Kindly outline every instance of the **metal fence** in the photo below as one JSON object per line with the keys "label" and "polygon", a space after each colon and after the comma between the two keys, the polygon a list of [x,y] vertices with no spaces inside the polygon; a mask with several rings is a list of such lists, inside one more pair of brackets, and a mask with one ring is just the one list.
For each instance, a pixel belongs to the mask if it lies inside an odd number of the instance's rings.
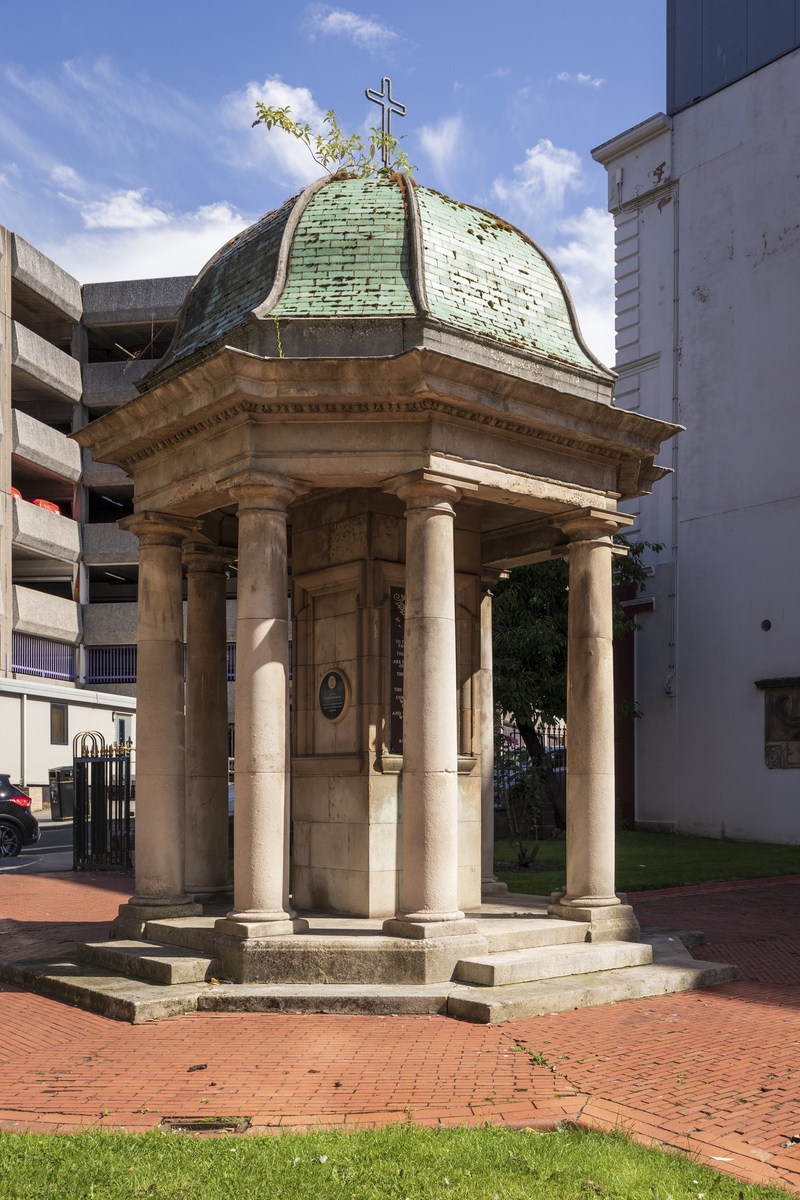
{"label": "metal fence", "polygon": [[[89,684],[110,683],[137,683],[137,645],[86,646],[86,669],[85,682]],[[236,677],[236,642],[229,642],[226,647],[226,676],[228,681],[234,681]],[[185,671],[185,646],[184,648],[184,673]]]}
{"label": "metal fence", "polygon": [[110,683],[135,683],[137,675],[137,645],[86,646],[86,667],[85,682],[89,684]]}
{"label": "metal fence", "polygon": [[12,636],[12,671],[34,676],[72,682],[76,680],[76,648],[72,645],[29,634],[14,632]]}
{"label": "metal fence", "polygon": [[515,724],[504,723],[497,732],[495,746],[495,786],[496,836],[505,839],[523,829],[525,835],[536,840],[550,837],[564,825],[566,806],[566,725],[562,722],[550,725],[539,722],[535,728],[541,750],[532,758]]}
{"label": "metal fence", "polygon": [[106,746],[101,734],[85,733],[77,736],[73,744],[74,802],[73,833],[73,870],[115,869],[131,870],[134,862],[134,823],[132,805],[131,744]]}

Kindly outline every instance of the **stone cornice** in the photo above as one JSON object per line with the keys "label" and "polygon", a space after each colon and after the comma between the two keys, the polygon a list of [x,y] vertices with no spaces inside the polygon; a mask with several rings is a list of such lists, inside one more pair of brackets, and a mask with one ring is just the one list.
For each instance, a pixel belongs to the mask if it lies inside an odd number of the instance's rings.
{"label": "stone cornice", "polygon": [[671,119],[663,113],[657,113],[592,150],[591,154],[594,160],[605,166],[626,153],[643,145],[673,128]]}
{"label": "stone cornice", "polygon": [[333,416],[440,415],[450,419],[479,424],[505,434],[561,446],[565,449],[612,461],[652,459],[663,441],[680,428],[609,405],[559,393],[430,351],[412,350],[396,358],[357,360],[264,360],[245,352],[228,349],[193,370],[132,401],[72,435],[101,461],[110,461],[127,469],[231,421],[276,417],[311,419]]}
{"label": "stone cornice", "polygon": [[246,400],[183,427],[130,454],[118,453],[113,461],[132,474],[137,464],[159,454],[173,451],[181,444],[240,416],[321,417],[335,415],[359,415],[377,417],[388,415],[441,415],[453,420],[472,422],[498,431],[621,464],[632,457],[638,460],[648,457],[645,452],[620,445],[609,446],[588,436],[568,435],[539,427],[535,424],[511,420],[431,397],[410,401],[343,401],[292,403],[281,402],[261,404]]}

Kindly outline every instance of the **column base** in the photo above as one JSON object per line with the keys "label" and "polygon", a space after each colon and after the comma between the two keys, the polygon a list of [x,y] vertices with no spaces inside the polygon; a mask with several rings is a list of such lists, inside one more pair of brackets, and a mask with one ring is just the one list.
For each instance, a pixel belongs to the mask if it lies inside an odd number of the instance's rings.
{"label": "column base", "polygon": [[493,876],[485,878],[481,880],[481,895],[490,895],[502,893],[508,893],[509,889],[507,884],[498,880]]}
{"label": "column base", "polygon": [[168,898],[164,900],[133,897],[131,901],[120,905],[118,915],[111,925],[110,938],[138,940],[142,938],[148,921],[154,920],[201,916],[203,912],[201,905],[192,901],[188,897]]}
{"label": "column base", "polygon": [[592,942],[615,941],[640,941],[640,927],[632,907],[624,903],[606,904],[582,904],[578,902],[564,902],[563,893],[553,893],[551,898],[553,902],[548,906],[547,913],[548,917],[586,922],[590,926],[586,940]]}
{"label": "column base", "polygon": [[233,895],[233,884],[222,884],[217,886],[187,885],[187,893],[195,904],[212,903],[231,899]]}
{"label": "column base", "polygon": [[218,919],[214,927],[216,934],[242,940],[284,937],[308,932],[309,925],[307,920],[286,915],[284,919],[264,920],[252,919],[243,914],[230,914],[226,917]]}
{"label": "column base", "polygon": [[410,916],[401,916],[387,919],[382,926],[383,932],[389,936],[419,940],[472,935],[477,934],[477,923],[473,920],[465,918],[463,914],[455,918],[436,921],[428,921]]}

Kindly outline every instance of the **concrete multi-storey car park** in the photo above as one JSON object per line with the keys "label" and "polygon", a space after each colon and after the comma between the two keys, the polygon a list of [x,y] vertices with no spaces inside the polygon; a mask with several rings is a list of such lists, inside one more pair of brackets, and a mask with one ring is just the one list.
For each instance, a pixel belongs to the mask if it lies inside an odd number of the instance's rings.
{"label": "concrete multi-storey car park", "polygon": [[137,542],[115,522],[132,509],[132,483],[120,469],[94,462],[67,434],[138,394],[135,386],[167,348],[191,277],[83,285],[15,233],[0,227],[0,769],[31,791],[36,806],[46,789],[49,769],[70,762],[72,738],[83,730],[99,730],[108,741],[134,733]]}

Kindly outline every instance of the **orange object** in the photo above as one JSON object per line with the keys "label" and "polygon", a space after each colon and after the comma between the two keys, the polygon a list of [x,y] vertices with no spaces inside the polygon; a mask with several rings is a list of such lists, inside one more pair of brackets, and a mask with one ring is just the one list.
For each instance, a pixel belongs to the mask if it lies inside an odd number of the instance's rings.
{"label": "orange object", "polygon": [[12,486],[10,490],[11,496],[19,499],[23,499],[21,492],[17,488]]}
{"label": "orange object", "polygon": [[61,515],[60,507],[54,503],[43,499],[37,498],[32,501],[33,504],[48,511]]}

